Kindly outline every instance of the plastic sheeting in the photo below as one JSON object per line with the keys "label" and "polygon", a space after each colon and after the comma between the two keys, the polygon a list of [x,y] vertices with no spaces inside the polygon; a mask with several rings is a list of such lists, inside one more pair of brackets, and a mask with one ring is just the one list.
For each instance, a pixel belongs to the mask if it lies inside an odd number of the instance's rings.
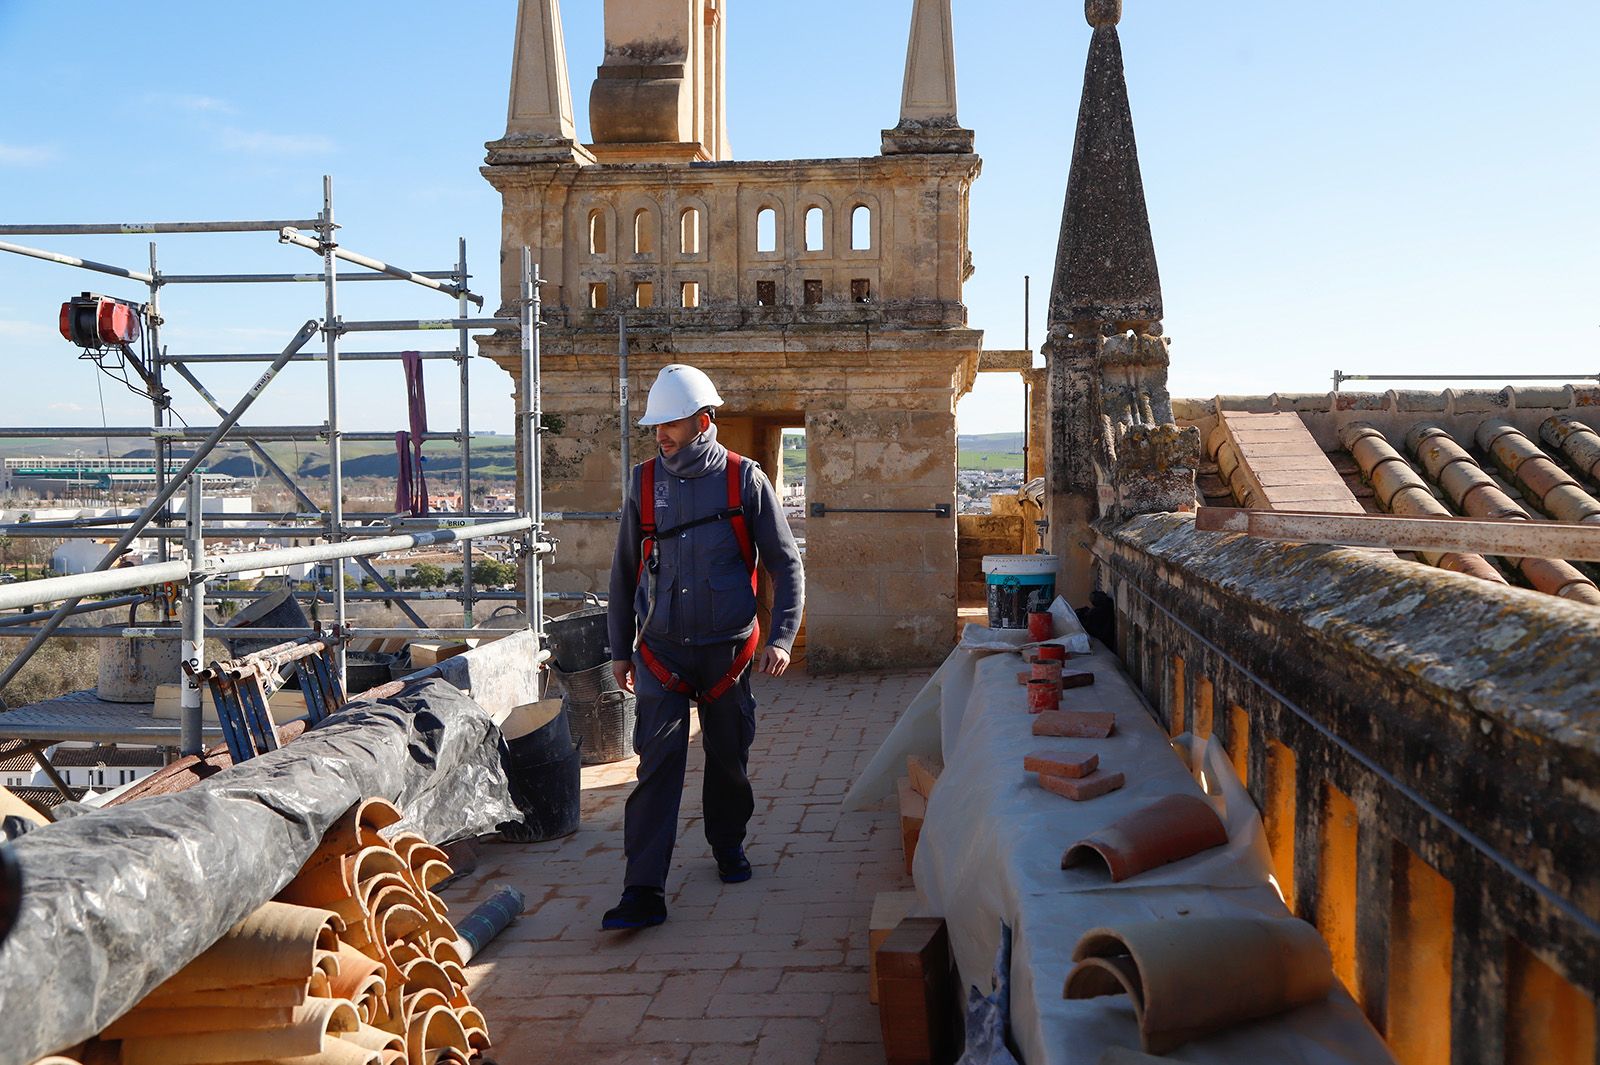
{"label": "plastic sheeting", "polygon": [[[1025,630],[992,629],[982,625],[968,624],[956,649],[918,693],[843,800],[844,811],[862,810],[893,794],[897,779],[905,774],[907,755],[955,751],[964,709],[972,697],[975,663],[986,655],[1034,646]],[[1057,635],[1047,642],[1063,646],[1072,655],[1089,654],[1092,644],[1075,614],[1059,596],[1050,607]]]}
{"label": "plastic sheeting", "polygon": [[29,833],[13,845],[25,877],[23,910],[13,934],[0,950],[0,1065],[21,1065],[91,1037],[216,941],[227,929],[273,896],[297,873],[333,822],[362,797],[387,797],[406,814],[394,831],[409,829],[437,844],[494,830],[497,824],[520,816],[510,800],[500,760],[498,730],[479,704],[446,682],[430,679],[381,701],[356,701],[288,746],[234,767],[178,794],[154,796],[110,809],[92,810]]}
{"label": "plastic sheeting", "polygon": [[[1096,643],[1092,655],[1070,664],[1096,673],[1096,685],[1064,692],[1063,709],[1115,711],[1118,730],[1104,740],[1052,740],[1033,737],[1025,694],[1016,681],[1018,655],[954,651],[908,710],[851,796],[866,803],[879,786],[872,773],[886,774],[909,753],[941,752],[946,766],[930,800],[915,859],[915,882],[929,912],[945,915],[955,958],[966,983],[981,985],[999,949],[1002,925],[1014,929],[1010,1016],[1013,1038],[1027,1065],[1093,1065],[1107,1046],[1140,1046],[1133,1008],[1125,996],[1069,1001],[1061,997],[1074,946],[1085,931],[1126,921],[1193,916],[1286,916],[1286,908],[1268,879],[1270,857],[1254,806],[1219,747],[1195,739],[1180,757],[1112,654]],[[1102,867],[1059,868],[1066,847],[1154,799],[1177,791],[1206,796],[1229,828],[1228,844],[1113,885]],[[1169,1057],[1188,1062],[1292,1061],[1306,1065],[1391,1061],[1385,1046],[1341,986],[1325,1002],[1186,1045]],[[1126,774],[1126,787],[1088,802],[1076,803],[1046,792],[1022,767],[1023,756],[1039,747],[1080,747],[1100,753],[1102,769]],[[968,642],[983,642],[982,634],[970,632]]]}

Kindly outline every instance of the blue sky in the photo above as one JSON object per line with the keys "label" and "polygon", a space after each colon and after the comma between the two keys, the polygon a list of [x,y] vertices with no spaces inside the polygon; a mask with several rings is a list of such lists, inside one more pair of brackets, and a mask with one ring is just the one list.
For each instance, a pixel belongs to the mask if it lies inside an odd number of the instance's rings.
{"label": "blue sky", "polygon": [[[1327,390],[1332,372],[1600,373],[1600,135],[1599,5],[1592,0],[1239,1],[1127,0],[1121,32],[1167,312],[1175,396]],[[494,292],[500,200],[478,173],[483,143],[503,132],[515,2],[474,0],[449,6],[401,0],[255,4],[0,1],[0,220],[36,222],[311,216],[320,204],[320,175],[333,174],[344,238],[353,248],[420,269],[449,266],[464,235],[481,291]],[[985,169],[973,192],[971,318],[993,349],[1022,345],[1022,276],[1033,276],[1032,343],[1039,345],[1089,31],[1077,2],[955,0],[961,120],[975,130]],[[897,114],[910,0],[730,0],[729,103],[734,157],[747,159],[873,154]],[[95,375],[53,331],[59,301],[85,287],[139,299],[138,286],[8,255],[0,257],[0,365],[17,372],[0,394],[0,424],[100,423]],[[166,289],[167,339],[174,350],[269,350],[322,310],[318,286]],[[315,256],[262,235],[160,239],[164,271],[315,270]],[[348,428],[393,429],[404,418],[398,367],[378,365],[349,377]],[[602,43],[601,0],[568,0],[563,9],[580,133]],[[341,289],[346,317],[447,315],[454,304],[410,286],[368,285]],[[251,421],[321,422],[321,368],[304,368],[273,384]],[[960,408],[965,433],[1019,428],[1020,387],[992,376]],[[147,261],[145,238],[25,237],[18,241],[136,267]],[[476,369],[475,428],[510,428],[509,379],[485,362]],[[106,383],[105,416],[113,424],[145,420],[149,407]],[[435,426],[454,424],[454,395],[443,363],[429,380]],[[204,367],[203,380],[220,395],[236,396],[259,371]],[[203,423],[203,410],[185,397],[179,411]]]}

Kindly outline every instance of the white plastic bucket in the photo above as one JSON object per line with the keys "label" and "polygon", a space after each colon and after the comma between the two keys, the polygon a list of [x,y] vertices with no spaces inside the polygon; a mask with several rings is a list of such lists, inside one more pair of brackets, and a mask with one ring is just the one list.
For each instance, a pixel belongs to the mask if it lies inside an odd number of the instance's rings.
{"label": "white plastic bucket", "polygon": [[1046,554],[1023,555],[986,555],[981,562],[987,588],[987,607],[990,627],[1000,629],[1027,629],[1028,613],[1046,611],[1055,597],[1055,578],[1058,562],[1058,556]]}

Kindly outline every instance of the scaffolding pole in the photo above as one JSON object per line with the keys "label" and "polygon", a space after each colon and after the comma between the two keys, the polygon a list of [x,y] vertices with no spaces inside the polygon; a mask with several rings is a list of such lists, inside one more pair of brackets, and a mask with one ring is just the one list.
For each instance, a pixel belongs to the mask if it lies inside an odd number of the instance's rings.
{"label": "scaffolding pole", "polygon": [[[578,593],[543,593],[542,561],[554,543],[545,539],[540,514],[542,457],[538,327],[540,279],[527,248],[523,249],[523,303],[520,317],[473,317],[468,303],[483,307],[483,297],[470,292],[465,240],[460,241],[454,270],[410,271],[338,246],[331,177],[323,177],[323,211],[314,219],[0,226],[0,234],[98,235],[267,232],[323,255],[322,272],[161,274],[154,241],[150,243],[148,272],[0,241],[0,250],[125,278],[148,285],[147,313],[153,378],[160,387],[163,367],[170,363],[224,420],[212,430],[169,427],[170,400],[158,386],[150,427],[0,427],[0,435],[22,438],[152,439],[155,449],[155,497],[138,514],[0,527],[0,533],[71,538],[116,531],[119,539],[91,573],[0,587],[0,607],[62,601],[53,611],[35,611],[0,620],[0,634],[31,637],[31,642],[0,674],[1,690],[66,617],[143,600],[128,594],[102,603],[81,603],[82,596],[168,583],[187,584],[186,606],[228,595],[204,590],[206,578],[284,565],[286,557],[326,561],[354,558],[383,591],[347,597],[397,603],[419,629],[361,629],[410,635],[471,630],[429,628],[407,602],[425,599],[458,599],[468,627],[477,601],[521,598],[535,633],[543,640],[542,600],[592,598]],[[394,530],[419,523],[394,514],[345,514],[343,507],[343,444],[347,441],[389,442],[390,433],[344,431],[340,420],[339,363],[390,361],[406,353],[398,351],[342,352],[339,339],[344,333],[455,329],[455,348],[421,352],[423,359],[453,359],[459,364],[460,422],[456,433],[429,433],[424,440],[460,443],[461,515],[429,520],[428,525],[465,525],[408,532]],[[260,283],[322,283],[326,317],[307,323],[284,352],[170,354],[161,347],[160,289],[167,284],[251,284]],[[524,473],[530,492],[523,516],[512,519],[472,509],[470,372],[471,330],[521,328],[526,382],[519,416],[527,436]],[[190,484],[191,510],[203,507],[202,462],[233,430],[265,468],[286,485],[305,512],[293,514],[212,515],[212,536],[325,536],[330,543],[206,558],[199,541],[205,522],[191,513],[182,530],[170,528],[170,501],[181,484]],[[241,426],[238,420],[270,381],[291,361],[327,363],[328,421],[320,426]],[[410,282],[457,298],[455,318],[341,322],[338,316],[337,283],[345,280]],[[372,564],[367,555],[458,541],[463,544],[463,581],[461,591],[397,591]],[[520,550],[528,568],[522,592],[478,591],[471,575],[472,539],[520,532],[526,536]],[[328,442],[330,505],[324,512],[260,444],[273,440]],[[251,390],[226,413],[184,363],[269,363]],[[114,573],[107,568],[141,535],[157,541],[161,562]],[[335,625],[349,633],[342,564],[329,586]],[[188,560],[172,561],[169,544],[182,534],[189,543]],[[143,634],[147,629],[72,629],[73,635]],[[194,443],[194,451],[179,468],[173,468],[172,447]],[[354,517],[387,522],[388,531],[346,525]],[[301,352],[319,327],[324,334],[323,352]],[[373,271],[339,273],[339,260]],[[190,631],[186,620],[171,630],[175,639]],[[59,580],[79,581],[59,596]],[[23,626],[43,619],[38,630]]]}
{"label": "scaffolding pole", "polygon": [[[280,356],[245,394],[190,458],[176,476],[166,484],[114,546],[96,565],[96,573],[107,571],[152,520],[163,513],[176,488],[194,473],[215,446],[234,426],[296,352],[316,334],[318,322],[309,319],[302,327]],[[64,621],[70,608],[77,606],[81,597],[73,597],[53,615],[40,632],[0,673],[0,692],[4,689],[45,641]],[[136,584],[102,589],[107,592],[140,586]],[[14,605],[30,605],[41,600],[25,600]],[[157,567],[173,565],[165,562]],[[24,582],[33,586],[40,582]]]}
{"label": "scaffolding pole", "polygon": [[[469,331],[464,328],[458,331],[459,426],[460,438],[460,512],[465,513],[472,509],[469,355]],[[472,544],[469,540],[463,546],[462,588],[463,622],[470,627],[474,620],[474,585]],[[463,320],[469,316],[467,284],[466,238],[458,238],[458,314]],[[481,297],[477,302],[481,308]]]}
{"label": "scaffolding pole", "polygon": [[[343,490],[342,445],[339,414],[338,332],[328,328],[337,324],[337,264],[332,182],[331,176],[325,175],[323,179],[324,204],[319,229],[325,279],[325,327],[328,428],[327,436],[330,490],[328,540],[336,545],[343,536]],[[329,581],[335,625],[342,630],[348,621],[342,561],[334,569]],[[345,649],[342,643],[333,650],[332,665],[342,691],[347,679]]]}

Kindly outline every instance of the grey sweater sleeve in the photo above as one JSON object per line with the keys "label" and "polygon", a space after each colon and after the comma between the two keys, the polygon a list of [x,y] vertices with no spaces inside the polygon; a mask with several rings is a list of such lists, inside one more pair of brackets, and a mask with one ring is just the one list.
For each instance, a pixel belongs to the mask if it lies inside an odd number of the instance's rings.
{"label": "grey sweater sleeve", "polygon": [[637,496],[640,479],[635,471],[630,476],[629,498],[622,510],[610,579],[607,622],[611,661],[631,661],[636,630],[635,603],[640,555],[640,518]]}
{"label": "grey sweater sleeve", "polygon": [[791,650],[800,626],[804,607],[804,577],[800,553],[771,482],[759,467],[753,469],[750,490],[754,497],[748,518],[752,537],[758,552],[759,564],[766,569],[772,581],[774,594],[771,621],[772,630],[766,642],[786,652]]}

